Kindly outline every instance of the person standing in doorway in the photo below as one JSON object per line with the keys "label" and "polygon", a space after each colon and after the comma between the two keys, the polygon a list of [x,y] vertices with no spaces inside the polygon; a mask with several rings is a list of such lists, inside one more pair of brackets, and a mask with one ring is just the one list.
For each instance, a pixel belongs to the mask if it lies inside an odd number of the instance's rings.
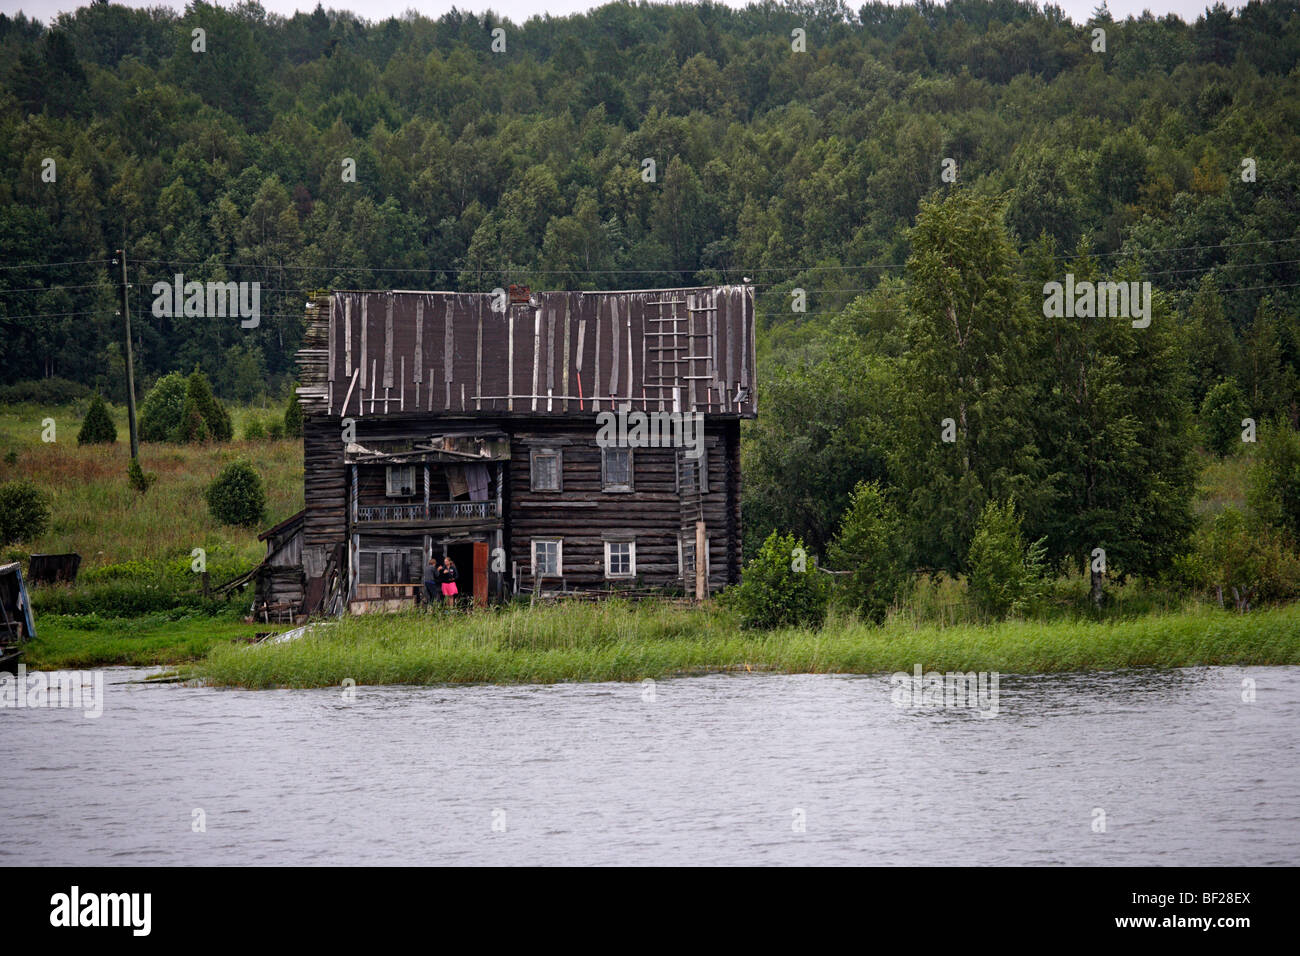
{"label": "person standing in doorway", "polygon": [[435,605],[442,582],[442,569],[436,556],[432,556],[426,569],[424,584],[428,597],[427,603],[431,607]]}
{"label": "person standing in doorway", "polygon": [[458,572],[455,564],[449,555],[444,557],[444,563],[440,570],[441,589],[449,608],[454,608],[455,600],[458,590],[457,586]]}

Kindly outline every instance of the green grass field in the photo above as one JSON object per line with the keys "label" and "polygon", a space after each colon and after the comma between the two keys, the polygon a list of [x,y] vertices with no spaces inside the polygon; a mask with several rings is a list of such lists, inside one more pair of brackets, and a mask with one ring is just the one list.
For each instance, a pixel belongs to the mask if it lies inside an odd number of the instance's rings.
{"label": "green grass field", "polygon": [[1037,673],[1205,665],[1300,665],[1300,605],[1242,615],[1204,609],[1111,622],[1010,622],[991,626],[914,627],[898,624],[877,628],[834,617],[820,630],[740,631],[727,612],[648,603],[636,607],[610,602],[538,608],[516,608],[470,615],[412,614],[351,618],[322,627],[291,643],[253,647],[220,644],[189,673],[214,684],[253,688],[337,686],[348,677],[360,684],[540,683],[583,681],[625,681],[722,671],[797,673],[883,673],[924,669]]}
{"label": "green grass field", "polygon": [[[0,483],[26,477],[52,495],[52,518],[48,530],[39,538],[5,549],[10,560],[32,553],[80,552],[83,572],[128,562],[156,566],[188,558],[193,548],[204,548],[210,565],[246,566],[260,560],[265,548],[256,540],[259,529],[243,529],[220,525],[208,514],[204,489],[227,462],[246,456],[266,483],[268,513],[265,528],[303,507],[301,440],[260,441],[192,446],[147,443],[140,446],[141,467],[158,475],[158,481],[142,496],[128,483],[129,446],[125,409],[114,405],[111,409],[119,433],[116,444],[80,447],[75,443],[84,407],[63,406],[48,408],[27,405],[0,407]],[[257,408],[231,408],[237,436],[250,414],[262,417],[275,413]],[[43,419],[54,418],[56,442],[42,442]]]}
{"label": "green grass field", "polygon": [[283,631],[283,625],[246,624],[235,614],[211,615],[181,610],[127,618],[105,618],[94,615],[40,615],[37,624],[38,637],[24,645],[24,662],[31,669],[78,669],[98,666],[176,664],[202,660],[214,647],[234,641],[246,641],[259,633]]}

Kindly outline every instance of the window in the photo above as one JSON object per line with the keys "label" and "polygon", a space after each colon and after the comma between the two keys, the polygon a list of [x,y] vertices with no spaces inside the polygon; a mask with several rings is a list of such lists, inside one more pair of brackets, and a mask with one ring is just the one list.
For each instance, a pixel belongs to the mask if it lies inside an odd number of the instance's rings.
{"label": "window", "polygon": [[399,584],[420,583],[422,579],[423,561],[422,548],[409,549],[367,549],[359,551],[359,584]]}
{"label": "window", "polygon": [[604,491],[623,492],[631,492],[633,471],[632,458],[633,453],[631,449],[611,448],[602,448],[602,486]]}
{"label": "window", "polygon": [[679,494],[687,495],[695,493],[697,480],[699,484],[699,493],[703,494],[708,492],[708,476],[707,451],[702,443],[699,447],[699,456],[695,458],[689,457],[686,453],[686,449],[680,449],[677,458],[677,482]]}
{"label": "window", "polygon": [[530,486],[532,491],[562,491],[562,457],[560,451],[552,448],[539,448],[530,450]]}
{"label": "window", "polygon": [[562,575],[562,539],[533,539],[533,557],[532,561],[534,576],[540,577],[545,576],[554,577]]}
{"label": "window", "polygon": [[635,541],[606,541],[605,546],[605,577],[610,578],[627,578],[634,577],[636,572],[635,557]]}
{"label": "window", "polygon": [[386,496],[409,497],[415,495],[415,465],[391,465],[387,467],[386,480]]}

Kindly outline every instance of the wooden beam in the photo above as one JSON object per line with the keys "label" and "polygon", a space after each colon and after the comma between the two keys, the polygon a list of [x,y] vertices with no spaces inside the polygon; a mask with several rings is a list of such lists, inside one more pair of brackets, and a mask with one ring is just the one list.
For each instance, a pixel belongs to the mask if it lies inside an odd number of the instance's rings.
{"label": "wooden beam", "polygon": [[570,354],[570,328],[571,324],[570,305],[571,296],[566,296],[563,336],[563,360],[561,389],[565,397],[562,404],[562,410],[567,412],[569,406]]}
{"label": "wooden beam", "polygon": [[697,602],[702,602],[707,595],[707,558],[706,525],[703,520],[697,520],[695,527],[696,544],[695,549],[695,598]]}
{"label": "wooden beam", "polygon": [[385,297],[385,334],[384,351],[385,365],[383,373],[383,386],[387,389],[393,387],[393,319],[394,297],[390,291]]}

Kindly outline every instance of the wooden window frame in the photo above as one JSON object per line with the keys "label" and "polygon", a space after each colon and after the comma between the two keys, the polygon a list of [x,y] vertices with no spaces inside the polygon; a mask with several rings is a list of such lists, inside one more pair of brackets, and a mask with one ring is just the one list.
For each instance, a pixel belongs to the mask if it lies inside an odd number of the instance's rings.
{"label": "wooden window frame", "polygon": [[[634,489],[634,476],[635,456],[634,449],[630,448],[602,447],[601,452],[601,469],[602,491],[609,493],[632,493]],[[626,453],[628,462],[626,483],[611,483],[608,474],[608,456],[610,452]]]}
{"label": "wooden window frame", "polygon": [[684,448],[679,448],[676,457],[676,490],[679,495],[683,493],[683,483],[682,479],[683,469],[686,461],[691,461],[695,463],[698,469],[699,493],[704,495],[709,493],[708,480],[708,452],[707,447],[701,440],[699,457],[695,459],[689,459]]}
{"label": "wooden window frame", "polygon": [[[423,559],[423,549],[416,547],[388,546],[390,547],[366,547],[357,549],[357,580],[360,585],[404,584],[412,585],[422,583],[424,574]],[[412,561],[412,555],[419,555],[414,559],[415,575],[420,581],[392,582],[383,582],[384,555],[405,554],[408,562]],[[363,579],[364,557],[373,554],[375,563],[374,577],[381,580],[368,581]],[[408,563],[408,576],[412,566]]]}
{"label": "wooden window frame", "polygon": [[[539,537],[530,539],[531,561],[531,569],[534,577],[563,577],[563,538],[557,537]],[[537,557],[539,544],[551,544],[556,544],[556,568],[554,572],[548,572],[543,575],[538,573],[538,564]]]}
{"label": "wooden window frame", "polygon": [[[531,448],[529,452],[530,474],[530,490],[534,492],[549,492],[558,493],[563,491],[563,449],[548,446]],[[555,487],[538,487],[538,477],[537,460],[544,457],[553,457],[555,461]]]}
{"label": "wooden window frame", "polygon": [[[636,540],[622,539],[624,540],[604,540],[604,570],[606,579],[631,579],[636,577]],[[628,559],[629,571],[616,573],[611,570],[611,550],[613,546],[621,546],[626,544],[629,548]]]}
{"label": "wooden window frame", "polygon": [[[390,464],[385,467],[385,477],[386,497],[415,497],[420,493],[417,489],[416,481],[417,477],[417,470],[415,464]],[[403,469],[409,469],[411,475],[410,492],[401,492],[401,484],[397,486],[399,490],[394,491],[393,472]]]}

